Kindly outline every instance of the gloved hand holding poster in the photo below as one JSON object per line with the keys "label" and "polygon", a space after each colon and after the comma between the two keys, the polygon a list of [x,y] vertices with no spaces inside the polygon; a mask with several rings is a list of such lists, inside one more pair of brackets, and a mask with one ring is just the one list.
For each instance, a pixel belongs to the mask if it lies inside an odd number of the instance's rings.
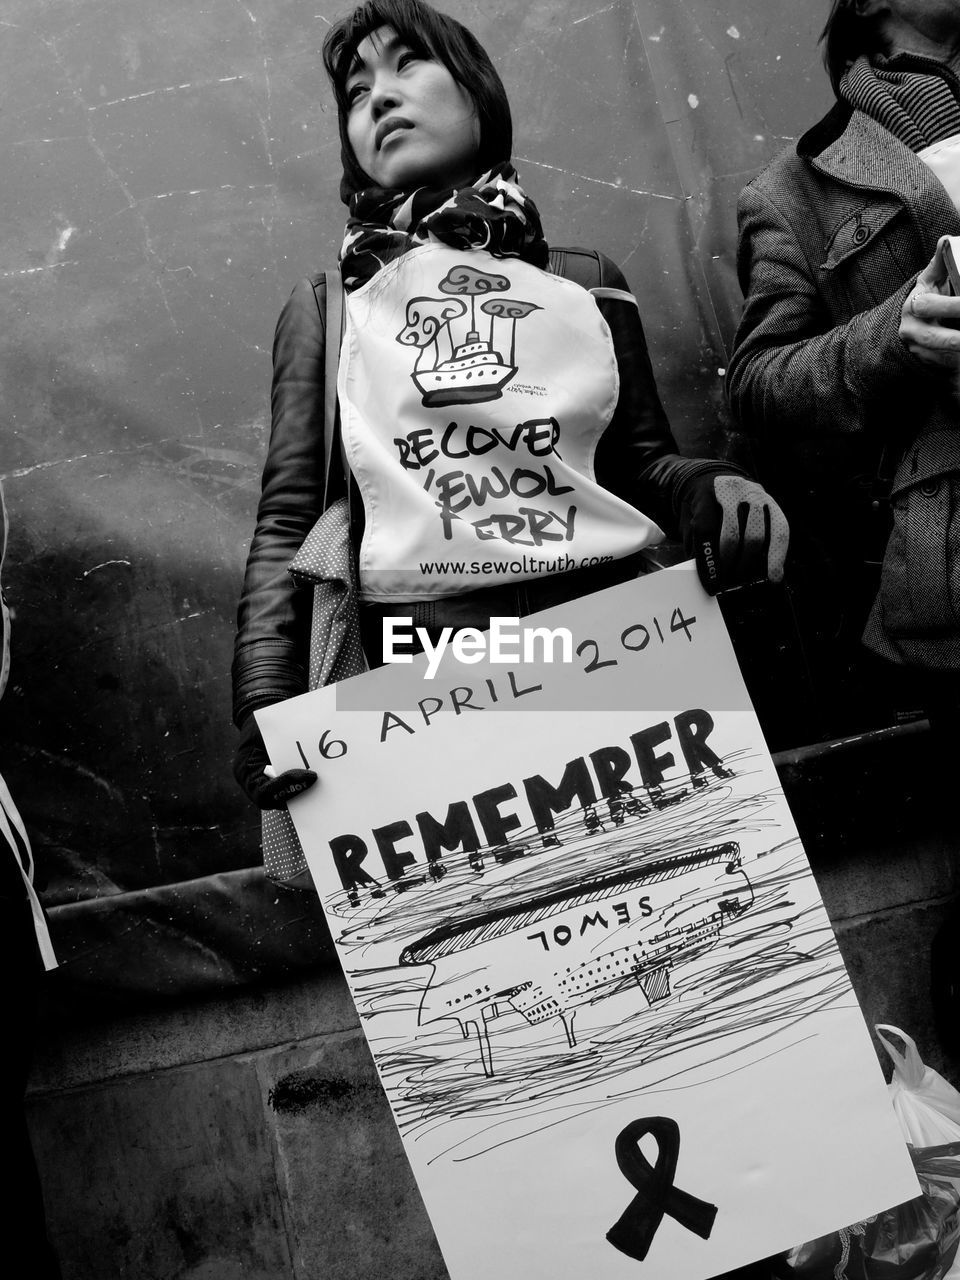
{"label": "gloved hand holding poster", "polygon": [[316,769],[320,782],[290,806],[365,1031],[452,1279],[702,1280],[911,1199],[919,1190],[870,1041],[715,603],[688,566],[653,574],[522,621],[514,649],[524,660],[465,646],[432,665],[422,656],[262,710],[257,716],[274,765]]}

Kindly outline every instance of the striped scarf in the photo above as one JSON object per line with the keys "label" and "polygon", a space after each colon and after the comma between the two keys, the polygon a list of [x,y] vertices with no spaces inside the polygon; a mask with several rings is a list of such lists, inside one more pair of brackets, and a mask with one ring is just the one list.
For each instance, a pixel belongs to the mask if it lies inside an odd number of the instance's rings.
{"label": "striped scarf", "polygon": [[960,132],[960,81],[952,68],[945,63],[912,54],[899,54],[889,59],[879,59],[872,65],[866,57],[860,57],[847,69],[840,83],[840,97],[879,123],[915,152]]}
{"label": "striped scarf", "polygon": [[501,163],[479,177],[472,186],[460,189],[419,188],[412,193],[372,187],[356,192],[349,200],[349,217],[340,254],[340,266],[344,287],[348,292],[367,282],[385,265],[417,246],[436,240],[457,249],[481,249],[498,258],[516,257],[544,269],[549,258],[537,207],[524,193],[511,164]]}

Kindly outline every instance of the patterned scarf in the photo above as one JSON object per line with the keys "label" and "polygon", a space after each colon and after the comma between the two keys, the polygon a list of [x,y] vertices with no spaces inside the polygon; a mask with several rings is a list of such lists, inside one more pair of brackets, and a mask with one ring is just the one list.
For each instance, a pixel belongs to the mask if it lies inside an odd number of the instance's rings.
{"label": "patterned scarf", "polygon": [[840,83],[840,96],[851,105],[874,119],[915,152],[960,132],[960,82],[951,66],[933,59],[905,53],[886,59],[878,59],[872,65],[865,56],[857,59],[846,71]]}
{"label": "patterned scarf", "polygon": [[496,165],[468,187],[457,189],[421,188],[411,192],[372,187],[356,192],[349,200],[350,213],[340,254],[340,266],[345,290],[352,291],[373,277],[383,266],[421,244],[438,241],[457,249],[481,249],[498,258],[516,257],[544,269],[548,263],[548,252],[537,208],[520,187],[515,168],[508,162]]}

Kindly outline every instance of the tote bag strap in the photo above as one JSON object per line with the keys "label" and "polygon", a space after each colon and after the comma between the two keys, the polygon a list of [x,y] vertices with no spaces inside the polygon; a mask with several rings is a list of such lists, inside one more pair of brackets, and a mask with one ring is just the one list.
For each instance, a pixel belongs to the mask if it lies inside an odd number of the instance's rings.
{"label": "tote bag strap", "polygon": [[[326,295],[325,316],[324,397],[324,474],[323,507],[325,513],[332,504],[331,481],[335,465],[342,468],[347,494],[350,490],[350,482],[339,431],[337,386],[340,350],[343,336],[344,316],[342,283],[339,271],[327,271],[325,275]],[[266,876],[274,883],[290,888],[312,890],[313,882],[301,844],[288,809],[262,810],[261,815],[262,849]],[[314,668],[314,647],[317,640],[317,599],[314,591],[314,611],[311,629],[310,668]]]}
{"label": "tote bag strap", "polygon": [[325,272],[326,298],[325,328],[324,411],[324,482],[323,509],[327,508],[331,501],[331,479],[336,458],[343,471],[347,492],[349,496],[349,477],[339,431],[337,386],[340,351],[342,342],[344,322],[343,287],[339,270]]}

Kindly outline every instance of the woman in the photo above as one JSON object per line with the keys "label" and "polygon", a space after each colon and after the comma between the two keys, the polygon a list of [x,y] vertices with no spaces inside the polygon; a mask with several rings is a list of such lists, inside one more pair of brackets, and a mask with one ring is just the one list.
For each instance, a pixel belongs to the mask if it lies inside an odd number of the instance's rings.
{"label": "woman", "polygon": [[[337,100],[343,163],[341,194],[350,212],[340,260],[347,314],[338,385],[344,452],[352,476],[330,475],[330,493],[352,492],[366,654],[375,663],[382,616],[412,616],[417,625],[485,625],[491,615],[519,616],[638,574],[642,548],[680,532],[709,590],[782,573],[787,529],[777,506],[734,466],[679,457],[657,394],[635,301],[618,270],[600,254],[566,250],[554,274],[538,215],[511,166],[512,123],[503,86],[485,51],[465,27],[417,0],[370,0],[329,31],[323,57]],[[324,494],[323,436],[324,298],[322,276],[298,284],[278,323],[274,355],[273,426],[259,513],[244,584],[234,665],[234,716],[242,734],[234,770],[247,795],[262,808],[279,807],[316,777],[298,769],[271,779],[252,711],[305,690],[310,601],[286,568],[321,512]]]}

